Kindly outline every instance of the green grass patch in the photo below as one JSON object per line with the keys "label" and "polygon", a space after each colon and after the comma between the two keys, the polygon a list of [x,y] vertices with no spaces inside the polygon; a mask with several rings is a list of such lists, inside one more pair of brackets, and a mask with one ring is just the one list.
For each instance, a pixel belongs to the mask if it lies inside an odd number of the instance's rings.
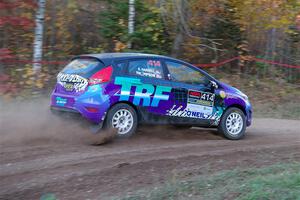
{"label": "green grass patch", "polygon": [[113,198],[117,200],[147,200],[188,199],[222,200],[223,199],[252,200],[300,200],[300,163],[283,164],[278,164],[260,168],[255,168],[228,170],[209,175],[210,174],[198,176],[187,180],[179,180],[172,178],[172,180],[164,185],[158,186],[149,190],[141,190],[133,195],[128,195],[122,198]]}

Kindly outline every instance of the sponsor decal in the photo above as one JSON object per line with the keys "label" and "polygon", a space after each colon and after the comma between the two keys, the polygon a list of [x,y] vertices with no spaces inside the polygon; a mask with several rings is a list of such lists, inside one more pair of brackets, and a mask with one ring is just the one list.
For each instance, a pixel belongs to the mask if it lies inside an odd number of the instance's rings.
{"label": "sponsor decal", "polygon": [[210,116],[209,115],[209,119],[213,120],[212,125],[216,125],[216,127],[219,123],[223,113],[225,109],[226,108],[218,106],[214,108],[214,112],[213,112],[214,114]]}
{"label": "sponsor decal", "polygon": [[198,91],[194,90],[189,90],[188,92],[187,105],[184,109],[183,106],[176,107],[178,106],[174,105],[171,109],[167,111],[167,115],[171,116],[186,117],[204,119],[208,119],[212,116],[213,112],[213,106],[214,102],[215,94],[211,93]]}
{"label": "sponsor decal", "polygon": [[211,115],[213,111],[213,107],[211,107],[200,105],[191,104],[187,104],[186,110],[187,109],[191,111],[195,111],[203,113],[206,117],[207,116]]}
{"label": "sponsor decal", "polygon": [[224,108],[222,107],[216,107],[216,108],[199,105],[189,104],[187,104],[186,108],[183,108],[183,106],[180,106],[176,108],[176,105],[175,105],[169,110],[167,110],[167,115],[170,116],[185,117],[201,119],[208,119],[212,120],[212,125],[218,125],[220,121]]}
{"label": "sponsor decal", "polygon": [[226,94],[222,89],[219,93],[220,96],[223,100],[226,96]]}
{"label": "sponsor decal", "polygon": [[72,91],[75,89],[76,92],[78,92],[82,91],[87,87],[88,83],[87,79],[84,78],[78,75],[74,74],[69,74],[59,73],[57,77],[57,82],[63,86],[67,91]]}
{"label": "sponsor decal", "polygon": [[134,71],[129,73],[132,73],[136,75],[141,76],[153,78],[159,78],[159,79],[163,78],[163,75],[161,66],[161,62],[158,60],[141,60],[139,61],[132,61],[134,62],[130,63],[130,66],[134,67]]}
{"label": "sponsor decal", "polygon": [[186,108],[182,108],[184,107],[182,106],[177,107],[175,104],[170,110],[167,110],[167,115],[171,116],[184,117],[197,118],[202,119],[206,119],[210,117],[213,111],[213,107],[203,106],[204,105],[187,104]]}
{"label": "sponsor decal", "polygon": [[67,99],[65,98],[60,97],[56,97],[56,105],[64,107],[62,106],[65,106],[66,102],[67,104]]}
{"label": "sponsor decal", "polygon": [[66,83],[62,86],[64,87],[66,91],[73,91],[74,87],[75,86],[71,83]]}
{"label": "sponsor decal", "polygon": [[207,92],[196,91],[194,90],[189,90],[188,93],[188,103],[200,105],[213,107],[214,104],[215,94]]}
{"label": "sponsor decal", "polygon": [[161,72],[158,70],[153,69],[155,68],[141,68],[139,67],[136,72],[136,74],[140,76],[144,76],[154,78],[159,78],[161,79],[162,77]]}
{"label": "sponsor decal", "polygon": [[170,110],[167,110],[167,115],[171,116],[184,117],[195,118],[204,119],[209,118],[209,117],[212,112],[212,107],[210,107],[199,105],[187,104],[186,108],[183,108],[183,106],[176,107],[178,106],[174,105]]}
{"label": "sponsor decal", "polygon": [[153,60],[149,60],[147,64],[150,66],[160,67],[161,66],[161,62],[159,61]]}
{"label": "sponsor decal", "polygon": [[[142,99],[142,105],[145,106],[158,107],[160,101],[167,101],[172,88],[171,87],[163,86],[159,86],[154,87],[154,85],[150,84],[143,84],[140,79],[134,78],[120,77],[116,77],[114,83],[117,85],[121,85],[121,89],[120,94],[114,94],[120,96],[119,101],[129,101],[130,96],[133,96],[133,104],[136,105],[140,105]],[[134,93],[133,95],[129,95],[133,88],[135,88]]]}
{"label": "sponsor decal", "polygon": [[158,67],[161,67],[161,62],[159,61],[154,60],[150,60],[148,61],[147,62],[147,67],[143,66],[144,67],[138,67],[135,73],[140,76],[150,77],[153,78],[157,78],[161,79],[162,77],[162,75],[161,68]]}
{"label": "sponsor decal", "polygon": [[197,98],[201,97],[201,92],[197,91],[189,91],[189,97],[193,98]]}

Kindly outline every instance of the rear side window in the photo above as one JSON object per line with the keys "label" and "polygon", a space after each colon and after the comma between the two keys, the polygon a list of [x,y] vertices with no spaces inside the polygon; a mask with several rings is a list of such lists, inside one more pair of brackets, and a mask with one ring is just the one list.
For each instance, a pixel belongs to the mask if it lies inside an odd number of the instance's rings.
{"label": "rear side window", "polygon": [[117,69],[116,71],[121,73],[124,72],[125,68],[126,68],[126,64],[128,64],[124,61],[120,62],[119,61],[116,65]]}
{"label": "rear side window", "polygon": [[141,59],[139,60],[129,61],[128,70],[129,75],[139,76],[146,77],[162,79],[163,77],[163,71],[162,67],[161,62],[160,60],[150,59]]}
{"label": "rear side window", "polygon": [[68,64],[62,71],[63,73],[70,74],[76,74],[80,75],[84,77],[88,77],[90,76],[97,71],[104,67],[104,65],[96,59],[92,58],[77,58],[79,59],[75,59]]}

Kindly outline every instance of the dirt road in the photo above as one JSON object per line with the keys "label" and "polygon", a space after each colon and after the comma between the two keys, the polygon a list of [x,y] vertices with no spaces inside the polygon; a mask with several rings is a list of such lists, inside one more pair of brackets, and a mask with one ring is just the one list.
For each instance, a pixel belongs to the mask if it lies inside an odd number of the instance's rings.
{"label": "dirt road", "polygon": [[300,161],[300,121],[292,120],[256,119],[252,127],[248,129],[245,139],[238,141],[229,141],[216,134],[214,130],[195,129],[183,130],[176,130],[171,128],[157,127],[144,127],[133,138],[126,140],[117,140],[109,144],[98,146],[88,145],[78,140],[69,141],[65,140],[35,140],[18,143],[9,143],[1,144],[0,183],[0,199],[37,199],[46,194],[52,194],[61,199],[110,199],[111,197],[122,196],[140,189],[152,188],[173,179],[182,179],[201,174],[207,174],[226,169],[233,169],[239,167],[253,167],[267,165],[279,162],[285,162]]}

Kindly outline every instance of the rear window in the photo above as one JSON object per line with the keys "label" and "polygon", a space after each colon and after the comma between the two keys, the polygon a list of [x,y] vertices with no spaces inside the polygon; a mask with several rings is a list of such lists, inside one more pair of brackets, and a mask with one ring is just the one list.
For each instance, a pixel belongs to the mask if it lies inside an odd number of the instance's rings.
{"label": "rear window", "polygon": [[68,64],[62,71],[63,73],[70,74],[77,74],[79,75],[87,78],[96,72],[104,67],[103,63],[99,62],[97,59],[91,58],[77,58],[79,59],[75,59]]}

